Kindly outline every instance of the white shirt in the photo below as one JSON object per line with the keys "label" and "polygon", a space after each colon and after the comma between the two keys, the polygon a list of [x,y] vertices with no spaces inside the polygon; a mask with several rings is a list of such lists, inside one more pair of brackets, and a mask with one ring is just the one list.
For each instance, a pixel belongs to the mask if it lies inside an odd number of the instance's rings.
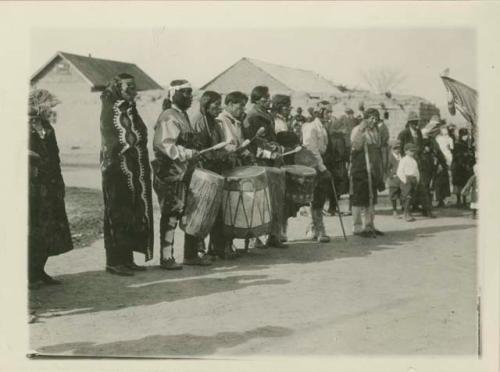
{"label": "white shirt", "polygon": [[406,176],[415,176],[418,182],[420,180],[420,176],[417,163],[415,159],[411,157],[406,155],[400,160],[397,171],[397,175],[400,180],[404,183],[406,183]]}
{"label": "white shirt", "polygon": [[453,156],[452,153],[454,146],[452,138],[449,136],[440,134],[436,136],[436,140],[446,160],[448,167],[451,165]]}
{"label": "white shirt", "polygon": [[320,120],[317,118],[311,122],[302,125],[302,131],[303,145],[309,150],[313,153],[317,161],[317,169],[321,172],[325,171],[326,167],[323,162],[322,156],[326,151],[328,143],[328,135],[326,130]]}
{"label": "white shirt", "polygon": [[230,113],[225,110],[220,113],[217,119],[220,122],[224,132],[226,141],[228,141],[232,144],[236,146],[240,146],[244,140],[241,127],[241,122],[237,119],[233,117]]}
{"label": "white shirt", "polygon": [[287,131],[288,131],[288,127],[286,122],[284,118],[279,115],[278,114],[275,118],[275,132],[276,134],[280,132]]}

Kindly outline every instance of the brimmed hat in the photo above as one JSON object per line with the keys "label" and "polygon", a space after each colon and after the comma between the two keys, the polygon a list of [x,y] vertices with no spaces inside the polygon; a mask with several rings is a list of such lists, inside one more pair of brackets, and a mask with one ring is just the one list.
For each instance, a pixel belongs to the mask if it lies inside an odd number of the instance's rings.
{"label": "brimmed hat", "polygon": [[415,121],[419,121],[420,119],[418,115],[415,111],[410,111],[407,118],[407,123],[410,122]]}
{"label": "brimmed hat", "polygon": [[354,112],[351,108],[347,108],[345,111],[346,114],[354,114]]}
{"label": "brimmed hat", "polygon": [[400,149],[401,147],[401,142],[398,140],[397,140],[392,144],[392,148],[394,149],[396,148]]}
{"label": "brimmed hat", "polygon": [[369,108],[364,111],[364,118],[366,119],[371,116],[376,116],[378,120],[379,118],[380,120],[380,114],[378,110],[374,108]]}
{"label": "brimmed hat", "polygon": [[405,152],[410,151],[416,152],[415,151],[417,150],[416,146],[412,143],[409,143],[405,144],[404,148]]}

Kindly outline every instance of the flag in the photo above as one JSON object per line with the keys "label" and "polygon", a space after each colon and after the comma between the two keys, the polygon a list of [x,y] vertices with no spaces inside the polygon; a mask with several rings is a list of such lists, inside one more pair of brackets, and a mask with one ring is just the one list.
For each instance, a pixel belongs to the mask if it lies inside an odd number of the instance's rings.
{"label": "flag", "polygon": [[476,90],[458,81],[448,77],[445,72],[441,77],[448,93],[448,107],[451,115],[455,115],[457,109],[468,122],[473,126],[475,126],[477,122],[477,99],[478,95]]}

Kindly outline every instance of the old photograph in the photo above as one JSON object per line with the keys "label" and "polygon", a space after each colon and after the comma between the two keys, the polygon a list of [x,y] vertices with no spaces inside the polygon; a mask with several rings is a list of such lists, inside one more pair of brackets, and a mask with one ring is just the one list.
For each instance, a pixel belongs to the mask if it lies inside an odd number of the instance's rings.
{"label": "old photograph", "polygon": [[[238,356],[253,355],[430,354],[479,355],[479,340],[476,243],[478,213],[476,50],[474,30],[332,30],[302,31],[128,30],[48,29],[33,31],[29,105],[29,203],[29,268],[30,344],[36,354],[102,356]],[[210,45],[225,45],[224,51]]]}
{"label": "old photograph", "polygon": [[0,33],[5,54],[0,110],[4,123],[3,207],[1,303],[5,306],[1,318],[0,371],[63,371],[258,370],[419,371],[494,370],[498,357],[498,225],[496,156],[490,150],[498,149],[494,89],[497,68],[493,8],[480,2],[464,3],[299,2],[118,2],[97,2],[2,5]]}

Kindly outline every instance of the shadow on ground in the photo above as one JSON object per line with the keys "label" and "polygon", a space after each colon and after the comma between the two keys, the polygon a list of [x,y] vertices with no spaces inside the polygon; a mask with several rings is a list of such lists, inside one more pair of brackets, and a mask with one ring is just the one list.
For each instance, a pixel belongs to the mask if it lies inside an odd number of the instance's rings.
{"label": "shadow on ground", "polygon": [[171,272],[162,270],[158,267],[150,267],[147,271],[131,277],[120,277],[111,275],[103,271],[90,271],[58,276],[65,283],[61,286],[47,286],[30,293],[30,301],[38,323],[49,317],[105,311],[110,311],[126,307],[150,305],[187,299],[216,293],[237,291],[252,286],[284,285],[291,281],[266,275],[261,271],[276,265],[287,264],[323,262],[346,258],[363,257],[380,250],[395,249],[416,239],[447,231],[462,230],[476,227],[475,223],[468,224],[425,227],[389,232],[385,236],[375,239],[350,236],[346,243],[341,237],[333,239],[331,243],[323,244],[300,241],[290,242],[288,249],[254,249],[237,260],[227,261],[217,261],[212,267],[185,267],[183,271]]}
{"label": "shadow on ground", "polygon": [[213,354],[218,350],[222,348],[230,348],[247,342],[252,339],[259,338],[275,338],[289,336],[294,332],[291,329],[283,327],[273,326],[265,326],[242,332],[221,332],[211,336],[202,336],[190,334],[168,335],[159,335],[149,336],[139,339],[100,344],[89,342],[66,343],[42,347],[37,351],[42,354],[57,354],[66,353],[72,351],[72,355],[77,356],[104,356],[108,357],[119,356],[148,357],[189,356],[204,356]]}

